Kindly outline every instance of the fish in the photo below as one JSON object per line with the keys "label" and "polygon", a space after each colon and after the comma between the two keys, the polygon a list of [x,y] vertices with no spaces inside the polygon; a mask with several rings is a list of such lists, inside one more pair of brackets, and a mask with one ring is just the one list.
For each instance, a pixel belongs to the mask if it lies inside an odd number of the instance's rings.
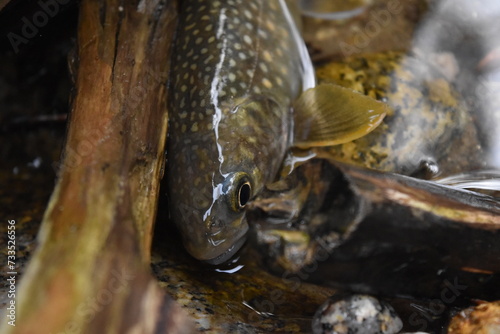
{"label": "fish", "polygon": [[209,264],[220,264],[229,259],[245,242],[248,226],[244,210],[266,185],[275,182],[285,158],[292,147],[304,149],[341,143],[361,137],[378,126],[386,113],[386,105],[351,90],[332,85],[316,85],[313,66],[287,3],[283,0],[211,0],[182,0],[168,86],[169,129],[167,150],[168,198],[170,218],[179,229],[185,248],[194,257]]}

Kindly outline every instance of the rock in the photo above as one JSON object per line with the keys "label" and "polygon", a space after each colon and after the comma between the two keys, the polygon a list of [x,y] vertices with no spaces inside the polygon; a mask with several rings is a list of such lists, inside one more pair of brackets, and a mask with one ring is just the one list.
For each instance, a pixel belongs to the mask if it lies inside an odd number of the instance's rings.
{"label": "rock", "polygon": [[481,303],[480,305],[466,309],[460,312],[452,319],[448,328],[448,334],[464,334],[468,333],[487,334],[496,334],[500,333],[500,301],[488,303]]}
{"label": "rock", "polygon": [[338,334],[357,333],[370,334],[381,333],[385,334],[398,333],[402,328],[402,322],[391,306],[386,303],[368,295],[352,295],[345,297],[331,297],[319,308],[314,317],[312,327],[314,334],[324,334],[333,333]]}

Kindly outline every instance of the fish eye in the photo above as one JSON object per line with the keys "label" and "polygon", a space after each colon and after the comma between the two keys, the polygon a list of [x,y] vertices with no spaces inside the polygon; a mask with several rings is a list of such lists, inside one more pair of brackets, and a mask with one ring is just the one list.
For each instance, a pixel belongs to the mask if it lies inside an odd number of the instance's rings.
{"label": "fish eye", "polygon": [[248,181],[240,185],[238,193],[238,203],[240,208],[243,208],[248,202],[251,196],[251,186],[249,182]]}
{"label": "fish eye", "polygon": [[252,188],[251,183],[249,177],[247,173],[237,173],[236,177],[233,180],[233,189],[230,200],[232,209],[237,212],[244,208],[250,200],[252,196]]}

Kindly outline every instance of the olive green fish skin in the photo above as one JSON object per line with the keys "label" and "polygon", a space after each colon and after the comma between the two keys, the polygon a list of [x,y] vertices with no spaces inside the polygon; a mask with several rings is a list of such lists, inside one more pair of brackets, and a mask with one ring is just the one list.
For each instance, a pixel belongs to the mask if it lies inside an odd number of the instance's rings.
{"label": "olive green fish skin", "polygon": [[291,24],[283,8],[284,1],[273,0],[251,1],[244,0],[204,1],[182,1],[181,14],[174,51],[169,96],[170,120],[168,153],[169,201],[171,216],[181,231],[186,248],[196,258],[215,263],[223,261],[228,253],[233,253],[241,244],[248,227],[244,215],[244,208],[239,206],[239,190],[243,183],[249,183],[252,197],[267,183],[273,181],[280,166],[290,138],[290,104],[302,90],[301,59],[291,32]]}

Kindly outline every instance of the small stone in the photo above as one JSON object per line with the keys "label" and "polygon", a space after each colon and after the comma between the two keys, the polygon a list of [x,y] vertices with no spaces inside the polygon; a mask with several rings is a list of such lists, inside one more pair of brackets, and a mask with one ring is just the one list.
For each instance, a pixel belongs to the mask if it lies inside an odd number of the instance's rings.
{"label": "small stone", "polygon": [[352,333],[375,334],[394,334],[399,332],[403,327],[401,319],[397,315],[393,308],[388,304],[373,297],[366,295],[344,295],[340,296],[331,296],[318,310],[313,319],[312,328],[314,334],[345,334]]}
{"label": "small stone", "polygon": [[452,319],[448,328],[448,334],[463,334],[467,333],[488,334],[493,334],[500,333],[500,301],[496,301],[494,302],[484,302],[475,307],[471,307],[460,312],[454,317]]}

